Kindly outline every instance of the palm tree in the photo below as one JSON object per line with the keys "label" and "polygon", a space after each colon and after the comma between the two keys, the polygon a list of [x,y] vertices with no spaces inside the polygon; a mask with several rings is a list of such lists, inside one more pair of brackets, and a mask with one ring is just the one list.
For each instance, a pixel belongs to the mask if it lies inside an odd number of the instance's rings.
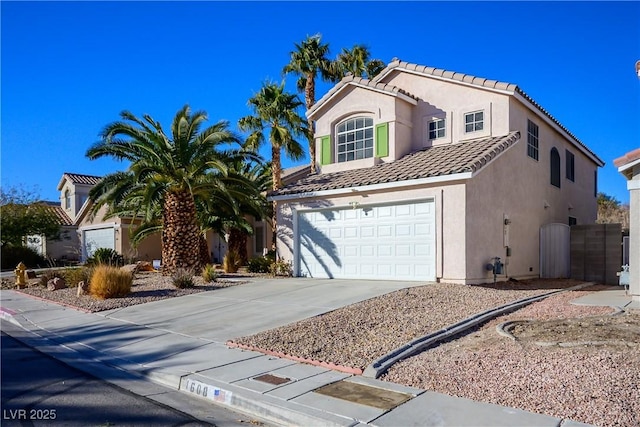
{"label": "palm tree", "polygon": [[90,196],[94,203],[92,210],[94,214],[104,205],[110,206],[107,215],[128,214],[142,217],[143,226],[142,231],[148,233],[161,230],[163,274],[173,274],[179,267],[199,271],[206,261],[201,257],[200,246],[202,237],[195,200],[207,200],[211,194],[224,188],[221,178],[228,175],[228,165],[231,158],[238,155],[238,150],[229,149],[234,144],[239,144],[239,138],[228,129],[228,123],[223,120],[201,131],[202,124],[207,120],[206,112],[193,112],[186,105],[175,114],[171,128],[171,135],[167,136],[158,122],[148,115],[139,118],[127,111],[121,113],[122,120],[107,125],[101,133],[101,140],[92,146],[86,154],[91,160],[107,156],[129,161],[130,165],[127,171],[108,175],[90,191]]}
{"label": "palm tree", "polygon": [[343,48],[332,65],[332,73],[334,81],[338,81],[349,73],[356,77],[371,79],[381,72],[385,67],[385,63],[378,59],[371,59],[369,49],[363,45],[354,45],[351,49]]}
{"label": "palm tree", "polygon": [[[250,132],[245,142],[245,146],[250,149],[256,150],[266,141],[265,134],[268,129],[268,140],[271,145],[272,181],[272,189],[276,190],[282,187],[281,177],[282,173],[281,156],[282,150],[290,159],[297,160],[303,157],[304,153],[302,145],[295,139],[299,136],[308,137],[309,131],[304,120],[296,111],[302,104],[296,95],[288,93],[284,90],[284,81],[280,84],[272,83],[264,83],[259,92],[247,101],[255,115],[245,116],[239,120],[239,129]],[[273,249],[275,249],[276,235],[276,206],[274,201],[272,217]]]}
{"label": "palm tree", "polygon": [[[321,35],[317,34],[313,36],[309,36],[299,44],[294,44],[296,49],[290,53],[291,58],[289,63],[283,69],[284,74],[292,73],[298,76],[297,84],[297,88],[300,93],[304,91],[306,108],[308,110],[315,104],[315,80],[318,73],[324,81],[329,81],[332,79],[331,72],[331,62],[327,57],[329,50],[329,45],[321,43]],[[311,173],[316,172],[316,157],[314,136],[312,133],[308,135],[310,159]],[[307,127],[313,129],[312,121],[308,118]]]}

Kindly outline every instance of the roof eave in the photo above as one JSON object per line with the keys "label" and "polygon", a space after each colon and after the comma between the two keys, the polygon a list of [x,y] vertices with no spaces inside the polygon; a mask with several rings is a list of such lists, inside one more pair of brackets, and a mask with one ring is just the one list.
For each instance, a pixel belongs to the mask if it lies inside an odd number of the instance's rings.
{"label": "roof eave", "polygon": [[372,191],[390,189],[394,189],[415,186],[442,183],[446,183],[454,181],[467,180],[473,177],[474,172],[462,172],[452,174],[423,178],[367,185],[315,191],[301,193],[287,194],[272,196],[268,196],[268,201],[283,201],[297,199],[303,199],[321,197]]}

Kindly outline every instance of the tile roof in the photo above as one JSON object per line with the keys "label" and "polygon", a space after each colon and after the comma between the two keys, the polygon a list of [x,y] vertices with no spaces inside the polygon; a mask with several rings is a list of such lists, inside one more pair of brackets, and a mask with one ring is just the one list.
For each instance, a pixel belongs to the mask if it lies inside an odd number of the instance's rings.
{"label": "tile roof", "polygon": [[102,177],[90,175],[80,174],[65,172],[62,177],[67,177],[71,182],[75,184],[94,185],[98,183],[102,178]]}
{"label": "tile roof", "polygon": [[621,167],[629,163],[636,161],[636,160],[640,159],[640,148],[633,150],[620,157],[615,159],[613,162],[616,167]]}
{"label": "tile roof", "polygon": [[61,208],[60,202],[48,201],[40,201],[40,203],[46,206],[56,217],[58,219],[61,226],[72,226],[73,222],[62,207]]}
{"label": "tile roof", "polygon": [[602,164],[604,166],[604,162],[582,142],[545,109],[534,100],[518,86],[514,84],[474,76],[467,74],[440,69],[402,61],[397,58],[393,58],[392,62],[388,64],[385,69],[372,79],[372,82],[377,83],[389,73],[395,69],[401,69],[425,75],[431,75],[436,77],[449,79],[487,88],[506,91],[519,94],[534,107],[540,111],[575,141],[579,145]]}
{"label": "tile roof", "polygon": [[273,196],[291,195],[321,191],[395,182],[404,181],[469,172],[476,172],[520,139],[520,134],[517,130],[504,136],[483,138],[461,143],[432,147],[411,153],[393,162],[379,164],[372,167],[322,174],[312,174],[269,195]]}
{"label": "tile roof", "polygon": [[334,86],[319,100],[307,111],[307,116],[311,116],[319,107],[338,92],[344,87],[349,85],[362,86],[383,92],[393,96],[402,95],[414,101],[418,101],[419,99],[405,90],[390,84],[377,82],[359,77],[354,76],[349,74]]}

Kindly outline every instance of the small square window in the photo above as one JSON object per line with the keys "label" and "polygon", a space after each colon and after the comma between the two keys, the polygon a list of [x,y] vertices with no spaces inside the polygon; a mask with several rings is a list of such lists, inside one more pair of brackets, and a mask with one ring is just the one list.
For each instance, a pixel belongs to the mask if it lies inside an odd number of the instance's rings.
{"label": "small square window", "polygon": [[435,119],[429,123],[429,139],[432,140],[445,137],[445,119]]}
{"label": "small square window", "polygon": [[464,118],[465,124],[465,133],[468,133],[483,130],[483,125],[484,115],[483,111],[477,111],[479,112],[466,113]]}
{"label": "small square window", "polygon": [[577,218],[575,217],[569,216],[568,221],[568,225],[571,226],[577,225]]}

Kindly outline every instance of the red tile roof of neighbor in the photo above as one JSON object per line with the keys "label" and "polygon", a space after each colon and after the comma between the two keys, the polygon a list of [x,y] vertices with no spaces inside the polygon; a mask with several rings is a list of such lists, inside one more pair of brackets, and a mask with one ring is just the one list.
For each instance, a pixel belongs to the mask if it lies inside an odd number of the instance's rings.
{"label": "red tile roof of neighbor", "polygon": [[65,172],[62,177],[67,177],[72,183],[77,184],[94,185],[98,183],[102,178],[102,177],[90,175],[80,174]]}
{"label": "red tile roof of neighbor", "polygon": [[466,142],[426,148],[409,154],[393,162],[379,164],[372,167],[329,173],[310,175],[277,191],[269,194],[272,196],[289,195],[386,183],[403,181],[469,172],[474,172],[480,169],[501,153],[521,139],[518,130],[502,136],[482,138]]}
{"label": "red tile roof of neighbor", "polygon": [[631,151],[620,157],[615,159],[613,162],[616,167],[620,167],[637,160],[640,159],[640,148],[638,148],[632,151]]}
{"label": "red tile roof of neighbor", "polygon": [[51,201],[42,201],[38,203],[43,204],[48,207],[51,211],[56,217],[58,219],[61,226],[72,226],[73,224],[72,220],[61,206],[59,202]]}

